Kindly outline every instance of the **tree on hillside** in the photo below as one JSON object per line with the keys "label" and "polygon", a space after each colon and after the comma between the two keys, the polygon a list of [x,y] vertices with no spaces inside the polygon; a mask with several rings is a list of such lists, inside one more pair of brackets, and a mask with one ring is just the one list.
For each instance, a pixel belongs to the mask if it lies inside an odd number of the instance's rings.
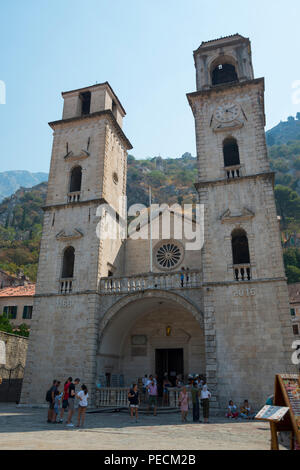
{"label": "tree on hillside", "polygon": [[131,164],[135,162],[135,157],[133,155],[129,154],[128,155],[127,160],[128,164]]}
{"label": "tree on hillside", "polygon": [[287,279],[288,284],[300,282],[300,268],[293,266],[288,265],[285,269],[286,273]]}
{"label": "tree on hillside", "polygon": [[276,205],[278,213],[281,217],[282,223],[282,228],[285,229],[290,222],[300,223],[300,198],[296,192],[289,188],[278,184],[275,188],[275,197]]}
{"label": "tree on hillside", "polygon": [[166,181],[166,176],[161,172],[157,170],[153,170],[147,175],[147,179],[151,186],[158,187],[165,183]]}
{"label": "tree on hillside", "polygon": [[283,173],[287,173],[289,170],[289,165],[288,161],[287,161],[282,158],[278,158],[278,159],[271,161],[271,167],[275,170]]}
{"label": "tree on hillside", "polygon": [[293,166],[296,170],[300,170],[300,156],[296,158],[293,163]]}

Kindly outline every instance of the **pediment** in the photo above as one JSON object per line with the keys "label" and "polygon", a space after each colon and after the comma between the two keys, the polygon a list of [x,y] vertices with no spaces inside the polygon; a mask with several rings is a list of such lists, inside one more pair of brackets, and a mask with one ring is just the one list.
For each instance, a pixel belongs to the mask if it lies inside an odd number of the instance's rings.
{"label": "pediment", "polygon": [[81,149],[82,150],[78,153],[74,153],[73,151],[69,151],[64,157],[65,160],[73,161],[77,160],[81,160],[89,157],[90,154],[89,153],[87,150]]}
{"label": "pediment", "polygon": [[61,230],[56,236],[56,239],[60,241],[66,241],[76,239],[83,237],[83,233],[78,229],[74,229],[74,230],[70,232],[66,232],[65,230]]}
{"label": "pediment", "polygon": [[238,211],[233,212],[229,209],[226,210],[220,217],[221,222],[224,223],[228,222],[230,223],[234,223],[238,221],[241,221],[248,220],[254,217],[255,215],[251,210],[245,207],[244,208]]}
{"label": "pediment", "polygon": [[235,120],[229,123],[220,123],[214,120],[212,127],[213,131],[216,132],[228,131],[238,129],[243,127],[244,126],[244,122],[242,120],[238,119]]}

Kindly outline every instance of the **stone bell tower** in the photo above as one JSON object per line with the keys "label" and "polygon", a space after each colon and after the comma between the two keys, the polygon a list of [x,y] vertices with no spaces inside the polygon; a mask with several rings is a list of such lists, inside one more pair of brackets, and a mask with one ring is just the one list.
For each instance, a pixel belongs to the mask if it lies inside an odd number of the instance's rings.
{"label": "stone bell tower", "polygon": [[274,196],[274,173],[270,170],[265,139],[264,78],[254,79],[249,38],[236,35],[202,43],[194,53],[197,91],[187,95],[195,120],[198,167],[198,181],[196,185],[201,203],[205,205],[205,240],[202,257],[204,309],[206,323],[212,331],[212,342],[208,344],[207,371],[208,382],[221,406],[225,406],[230,398],[240,403],[242,399],[250,399],[253,405],[260,406],[273,389],[274,375],[292,369],[291,355],[292,335],[287,289]]}
{"label": "stone bell tower", "polygon": [[37,283],[29,348],[21,399],[23,403],[44,402],[45,391],[54,378],[62,381],[69,376],[77,376],[93,389],[95,381],[95,359],[97,343],[99,304],[99,291],[98,286],[100,277],[109,275],[122,264],[121,240],[102,240],[99,236],[99,218],[98,207],[105,203],[116,211],[122,217],[124,208],[119,201],[126,193],[127,150],[133,148],[121,129],[125,111],[109,84],[105,82],[82,89],[62,93],[64,104],[62,119],[49,124],[53,131],[53,144],[47,196],[40,252]]}

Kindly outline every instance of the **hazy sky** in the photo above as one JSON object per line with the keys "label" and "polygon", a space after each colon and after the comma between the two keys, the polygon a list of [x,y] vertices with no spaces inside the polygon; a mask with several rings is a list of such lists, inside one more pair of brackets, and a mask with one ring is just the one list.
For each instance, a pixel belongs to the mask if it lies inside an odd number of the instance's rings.
{"label": "hazy sky", "polygon": [[6,83],[6,105],[0,104],[0,142],[1,160],[0,171],[23,169],[34,171],[49,171],[52,137],[48,122],[61,118],[62,108],[61,92],[108,80],[127,112],[124,122],[124,130],[135,148],[130,152],[138,158],[150,156],[177,157],[187,151],[195,155],[195,140],[193,116],[185,96],[187,92],[195,91],[195,71],[192,52],[204,41],[238,32],[251,39],[255,77],[266,77],[266,111],[268,128],[300,110],[300,106],[292,103],[292,83],[300,78],[299,30],[300,0],[216,0],[209,2],[205,0],[24,0],[0,0],[1,28],[0,32],[1,50],[0,80]]}

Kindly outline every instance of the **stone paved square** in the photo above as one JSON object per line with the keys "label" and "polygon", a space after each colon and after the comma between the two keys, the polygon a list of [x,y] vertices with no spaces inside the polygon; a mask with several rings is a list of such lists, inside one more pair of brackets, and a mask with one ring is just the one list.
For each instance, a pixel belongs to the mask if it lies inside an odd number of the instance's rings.
{"label": "stone paved square", "polygon": [[[221,417],[212,417],[210,424],[195,424],[191,422],[190,411],[187,424],[180,424],[180,413],[162,414],[155,417],[151,415],[141,415],[138,423],[131,423],[128,412],[87,414],[84,429],[67,429],[64,424],[46,424],[46,418],[47,410],[38,408],[22,408],[12,404],[0,403],[0,449],[5,450],[21,449],[27,450],[169,450],[270,450],[270,433],[268,423],[255,421],[247,422],[242,421],[234,422]],[[74,417],[72,422],[76,423]]]}

